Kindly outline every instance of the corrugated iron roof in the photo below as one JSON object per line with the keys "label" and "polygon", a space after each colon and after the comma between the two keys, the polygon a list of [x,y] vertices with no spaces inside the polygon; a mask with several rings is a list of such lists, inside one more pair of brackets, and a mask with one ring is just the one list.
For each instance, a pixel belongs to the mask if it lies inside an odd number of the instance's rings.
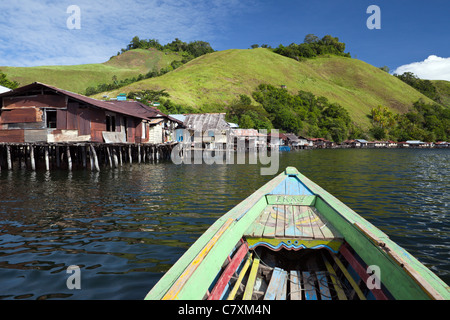
{"label": "corrugated iron roof", "polygon": [[186,114],[186,117],[184,121],[184,124],[187,129],[191,129],[195,131],[216,130],[226,130],[230,128],[229,124],[225,120],[225,113],[209,113],[205,114]]}

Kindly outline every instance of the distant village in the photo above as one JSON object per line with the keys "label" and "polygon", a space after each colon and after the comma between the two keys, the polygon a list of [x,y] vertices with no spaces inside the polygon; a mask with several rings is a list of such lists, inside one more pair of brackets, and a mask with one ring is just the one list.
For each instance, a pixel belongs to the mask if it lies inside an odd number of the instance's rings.
{"label": "distant village", "polygon": [[[6,167],[10,168],[15,160],[27,158],[33,168],[34,158],[43,157],[47,169],[53,164],[60,165],[62,159],[70,168],[72,156],[77,159],[73,162],[87,166],[87,153],[90,161],[102,159],[112,166],[121,164],[125,161],[145,161],[145,159],[160,159],[169,157],[172,146],[179,143],[190,144],[206,149],[232,149],[243,148],[247,150],[265,148],[286,151],[297,149],[330,148],[449,148],[449,142],[395,141],[367,141],[363,139],[347,140],[340,144],[318,137],[303,137],[290,133],[268,134],[254,129],[240,128],[235,124],[225,121],[225,113],[197,114],[179,114],[167,115],[158,110],[156,104],[152,107],[135,100],[128,100],[124,94],[107,101],[98,100],[41,83],[36,82],[13,90],[4,90],[0,95],[0,169]],[[99,168],[93,161],[90,166]],[[60,150],[61,145],[65,147],[64,152]],[[101,154],[94,157],[97,152]]]}

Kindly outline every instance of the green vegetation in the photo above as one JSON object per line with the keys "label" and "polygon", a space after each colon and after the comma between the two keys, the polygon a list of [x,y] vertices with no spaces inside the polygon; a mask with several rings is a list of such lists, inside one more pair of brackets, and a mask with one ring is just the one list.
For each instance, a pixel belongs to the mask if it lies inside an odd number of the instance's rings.
{"label": "green vegetation", "polygon": [[347,57],[350,57],[350,53],[345,53],[345,43],[339,41],[338,37],[333,37],[330,35],[326,35],[321,39],[313,34],[306,35],[303,44],[297,44],[293,43],[286,47],[280,44],[277,48],[273,50],[275,53],[301,61],[307,58],[311,58],[323,55],[329,54]]}
{"label": "green vegetation", "polygon": [[157,39],[141,39],[137,36],[135,36],[128,45],[126,49],[121,49],[121,52],[118,52],[118,55],[129,50],[138,49],[147,49],[152,48],[156,49],[160,51],[171,52],[181,52],[184,58],[181,62],[185,63],[193,59],[205,54],[214,52],[214,51],[208,42],[202,41],[195,41],[188,43],[184,42],[177,38],[173,41],[165,45],[161,45]]}
{"label": "green vegetation", "polygon": [[407,113],[401,114],[395,114],[381,105],[372,109],[370,116],[372,120],[373,128],[369,131],[373,137],[378,140],[391,139],[396,141],[419,140],[430,142],[441,141],[446,141],[450,140],[450,109],[435,103],[426,103],[422,100],[418,100],[413,105],[413,109]]}
{"label": "green vegetation", "polygon": [[254,105],[253,92],[262,83],[278,87],[285,84],[288,92],[295,96],[300,90],[309,92],[318,97],[326,97],[330,103],[336,103],[345,108],[353,121],[364,130],[371,128],[371,121],[367,116],[372,108],[381,105],[389,107],[393,112],[402,113],[408,112],[413,103],[422,97],[427,104],[433,102],[413,88],[389,74],[360,60],[337,56],[320,56],[300,62],[277,54],[266,48],[258,48],[244,50],[234,49],[216,52],[198,57],[173,71],[156,78],[151,78],[136,82],[121,88],[93,96],[99,98],[106,94],[113,97],[122,92],[166,89],[174,103],[206,112],[220,112],[224,106],[230,106],[242,94],[251,98]]}
{"label": "green vegetation", "polygon": [[436,88],[433,83],[429,80],[424,80],[419,78],[414,74],[411,72],[406,72],[401,75],[394,74],[394,76],[398,78],[431,99],[439,103],[441,102],[441,100]]}
{"label": "green vegetation", "polygon": [[8,80],[6,74],[0,71],[0,85],[7,88],[12,89],[18,88],[19,84],[17,81],[14,81]]}
{"label": "green vegetation", "polygon": [[237,122],[241,127],[248,128],[267,129],[276,128],[286,132],[291,132],[300,135],[315,137],[322,137],[337,142],[341,142],[348,138],[351,138],[360,131],[355,124],[353,124],[348,113],[343,107],[336,103],[330,103],[326,97],[317,97],[312,93],[304,91],[300,91],[295,95],[291,94],[285,89],[266,84],[262,84],[253,92],[252,96],[259,105],[251,106],[251,99],[245,95],[241,95],[239,101],[231,105],[227,117],[228,121]]}
{"label": "green vegetation", "polygon": [[35,82],[40,82],[44,83],[77,93],[85,94],[88,87],[92,87],[96,88],[99,84],[106,83],[112,83],[114,75],[118,82],[127,79],[138,78],[140,74],[145,75],[150,72],[167,68],[175,61],[180,61],[184,58],[178,54],[169,52],[165,53],[154,49],[136,49],[124,53],[118,56],[114,56],[107,62],[96,64],[70,65],[50,66],[24,67],[0,67],[0,68],[8,77],[12,81],[17,81],[22,85],[26,85]]}
{"label": "green vegetation", "polygon": [[450,107],[450,81],[440,80],[434,80],[430,81],[432,82],[436,89],[440,98],[440,100],[441,104],[445,106]]}
{"label": "green vegetation", "polygon": [[166,54],[170,53],[181,54],[181,60],[174,60],[167,66],[158,70],[155,68],[144,75],[140,74],[136,77],[128,78],[118,81],[116,76],[114,75],[111,83],[100,83],[95,87],[91,86],[86,89],[85,94],[89,96],[106,91],[117,89],[138,81],[163,75],[179,67],[193,59],[208,53],[214,52],[209,43],[202,41],[196,41],[188,43],[184,42],[177,38],[173,41],[163,46],[156,39],[142,40],[137,36],[135,36],[125,50],[123,48],[117,55],[127,52],[127,51],[141,49],[147,50],[152,48],[157,50],[162,51]]}
{"label": "green vegetation", "polygon": [[193,113],[198,112],[198,110],[173,103],[169,98],[171,95],[164,90],[144,90],[133,92],[128,93],[127,98],[137,100],[144,104],[149,106],[153,106],[153,103],[156,102],[160,103],[157,109],[166,114],[170,114]]}

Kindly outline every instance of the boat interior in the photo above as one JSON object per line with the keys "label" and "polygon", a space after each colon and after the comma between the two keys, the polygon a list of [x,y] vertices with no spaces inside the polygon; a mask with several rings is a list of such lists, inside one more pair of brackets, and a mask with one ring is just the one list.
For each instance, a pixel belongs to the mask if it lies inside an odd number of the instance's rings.
{"label": "boat interior", "polygon": [[[252,300],[346,300],[391,299],[393,298],[376,278],[371,279],[371,274],[367,272],[367,267],[345,240],[320,214],[314,206],[300,205],[268,204],[255,221],[247,230],[226,260],[204,298],[209,299]],[[365,283],[373,283],[370,289]]]}

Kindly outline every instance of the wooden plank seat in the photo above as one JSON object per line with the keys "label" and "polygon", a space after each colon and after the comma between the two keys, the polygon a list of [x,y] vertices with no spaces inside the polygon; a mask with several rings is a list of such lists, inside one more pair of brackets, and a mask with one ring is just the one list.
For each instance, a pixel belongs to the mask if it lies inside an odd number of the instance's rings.
{"label": "wooden plank seat", "polygon": [[244,235],[251,249],[261,245],[268,247],[272,250],[278,250],[283,249],[296,250],[308,248],[313,248],[317,249],[325,247],[333,252],[337,253],[343,242],[343,237],[333,228],[327,224],[325,219],[323,219],[317,209],[312,206],[302,205],[270,204],[263,210],[255,221],[246,231]]}
{"label": "wooden plank seat", "polygon": [[[327,254],[325,250],[319,250],[317,254],[312,256],[301,269],[294,269],[290,270],[280,266],[268,267],[264,261],[264,257],[261,259],[259,255],[249,251],[242,261],[242,266],[239,270],[228,296],[221,294],[219,298],[224,299],[232,300],[237,298],[247,300],[255,299],[274,300],[347,300],[356,299],[365,300],[366,298],[364,294],[355,280],[350,274],[344,264],[336,254],[331,253]],[[242,245],[235,256],[244,251]],[[214,289],[208,298],[213,298]],[[222,283],[219,279],[217,286]],[[260,285],[265,281],[267,285]],[[225,270],[223,274],[228,274]],[[234,265],[230,262],[229,266]]]}

